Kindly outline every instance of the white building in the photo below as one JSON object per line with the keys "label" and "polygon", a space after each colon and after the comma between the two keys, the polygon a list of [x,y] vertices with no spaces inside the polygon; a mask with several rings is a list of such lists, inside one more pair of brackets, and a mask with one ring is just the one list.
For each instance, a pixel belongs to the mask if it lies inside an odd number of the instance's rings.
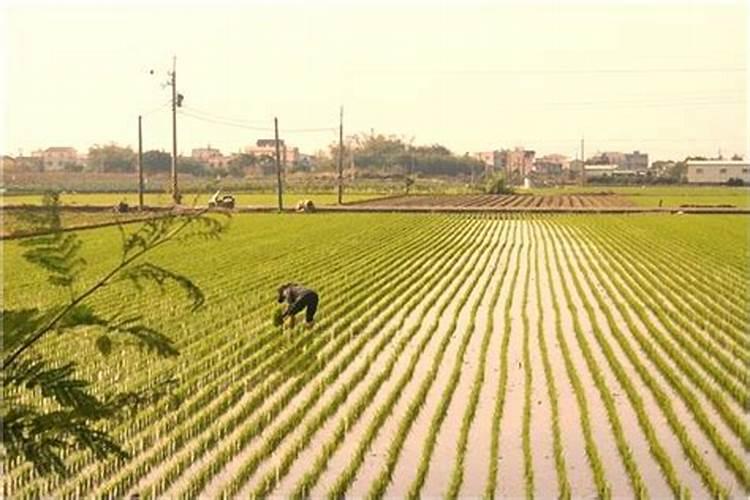
{"label": "white building", "polygon": [[603,164],[601,165],[585,165],[585,170],[586,176],[591,177],[609,177],[614,176],[619,166],[615,164]]}
{"label": "white building", "polygon": [[723,184],[732,179],[740,179],[746,184],[750,184],[750,162],[739,160],[689,160],[687,163],[687,177],[688,183],[703,184]]}

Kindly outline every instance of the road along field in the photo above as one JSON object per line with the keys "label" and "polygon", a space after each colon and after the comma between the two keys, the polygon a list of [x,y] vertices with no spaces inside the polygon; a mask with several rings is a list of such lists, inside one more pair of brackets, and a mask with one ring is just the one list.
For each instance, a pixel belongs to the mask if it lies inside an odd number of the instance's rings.
{"label": "road along field", "polygon": [[[138,194],[134,192],[122,192],[118,193],[60,193],[60,203],[65,206],[103,206],[112,207],[121,202],[128,203],[131,208],[138,207]],[[301,200],[311,200],[317,205],[332,205],[337,203],[337,195],[333,193],[283,193],[283,204],[288,207],[293,207]],[[271,193],[236,193],[235,198],[238,206],[277,206],[278,200],[277,194]],[[0,205],[5,206],[34,205],[42,205],[42,194],[5,194],[0,199]],[[144,205],[156,207],[171,206],[173,202],[171,195],[166,192],[161,193],[144,193]],[[210,198],[214,193],[184,193],[182,203],[187,206],[206,207]],[[346,193],[343,201],[350,203],[384,196],[374,193]],[[231,191],[223,190],[223,194],[231,194]]]}
{"label": "road along field", "polygon": [[[145,314],[149,324],[172,335],[182,353],[173,361],[157,360],[128,347],[102,358],[87,331],[71,346],[52,336],[40,349],[68,359],[85,359],[79,370],[102,387],[135,388],[166,372],[179,378],[177,393],[110,429],[130,450],[130,459],[98,462],[84,452],[67,456],[70,478],[38,478],[26,464],[4,463],[3,495],[11,498],[131,496],[173,498],[270,496],[558,496],[745,497],[750,489],[750,388],[750,220],[747,216],[583,215],[252,214],[235,216],[229,233],[220,241],[160,250],[159,260],[192,277],[206,292],[208,305],[196,313],[163,295],[131,297],[115,287],[96,299],[98,308]],[[316,327],[283,332],[271,325],[276,286],[292,279],[316,288],[322,297]],[[52,300],[40,274],[21,260],[18,242],[5,242],[3,269],[6,307],[34,306]],[[117,260],[120,237],[115,227],[81,232],[94,277]]]}

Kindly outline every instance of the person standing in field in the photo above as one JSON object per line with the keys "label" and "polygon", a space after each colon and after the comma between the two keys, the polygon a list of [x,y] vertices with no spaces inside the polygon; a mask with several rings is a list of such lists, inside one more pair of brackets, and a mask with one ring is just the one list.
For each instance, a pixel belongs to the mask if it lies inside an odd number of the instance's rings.
{"label": "person standing in field", "polygon": [[319,300],[318,294],[314,290],[295,283],[287,283],[280,286],[278,290],[278,303],[288,302],[285,311],[281,314],[282,321],[289,317],[290,319],[290,326],[293,328],[295,324],[295,315],[305,309],[306,327],[311,328],[314,324],[314,317],[316,313]]}

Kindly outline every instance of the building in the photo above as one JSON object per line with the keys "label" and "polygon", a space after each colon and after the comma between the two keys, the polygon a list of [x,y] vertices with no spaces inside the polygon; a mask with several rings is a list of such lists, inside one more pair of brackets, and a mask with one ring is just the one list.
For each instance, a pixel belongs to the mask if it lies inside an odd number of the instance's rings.
{"label": "building", "polygon": [[496,150],[494,151],[480,152],[472,154],[472,157],[482,162],[485,168],[485,175],[489,176],[503,168],[501,152]]}
{"label": "building", "polygon": [[648,170],[649,164],[648,158],[648,154],[639,152],[637,150],[632,153],[627,153],[624,155],[623,162],[619,164],[621,168],[626,170],[633,171],[644,171]]}
{"label": "building", "polygon": [[688,183],[699,184],[722,184],[726,183],[731,179],[741,179],[744,184],[750,184],[750,162],[741,160],[690,160],[686,162],[687,168],[687,179]]}
{"label": "building", "polygon": [[500,165],[504,170],[506,175],[511,179],[515,179],[519,180],[525,177],[532,171],[534,163],[535,152],[518,147],[511,150],[505,150],[500,151]]}
{"label": "building", "polygon": [[586,163],[590,165],[617,165],[621,170],[636,171],[646,171],[648,168],[648,154],[637,151],[631,153],[611,152],[602,152],[588,159]]}
{"label": "building", "polygon": [[209,144],[206,148],[196,148],[192,149],[191,154],[192,159],[206,163],[210,160],[214,158],[222,156],[221,151],[215,148],[211,148]]}
{"label": "building", "polygon": [[614,164],[598,164],[596,165],[585,165],[585,169],[586,177],[610,177],[614,176],[619,167],[618,165]]}
{"label": "building", "polygon": [[77,165],[79,161],[78,155],[76,149],[71,147],[50,147],[45,150],[36,151],[32,153],[32,157],[40,159],[44,171],[61,171],[67,166]]}
{"label": "building", "polygon": [[232,157],[223,155],[219,149],[211,148],[209,144],[206,148],[194,148],[191,152],[191,158],[195,160],[203,163],[214,169],[219,168],[227,168],[231,161]]}
{"label": "building", "polygon": [[550,154],[539,158],[534,161],[534,172],[546,175],[558,175],[570,169],[570,160],[565,155],[557,154]]}
{"label": "building", "polygon": [[5,172],[13,172],[17,170],[17,164],[16,159],[12,157],[4,154],[0,160],[0,171]]}
{"label": "building", "polygon": [[[257,157],[268,156],[274,159],[276,154],[276,143],[275,139],[258,139],[255,146],[248,146],[244,148],[244,152]],[[283,165],[296,165],[300,159],[299,149],[295,147],[291,147],[286,145],[283,139],[279,139],[279,145],[281,161]]]}

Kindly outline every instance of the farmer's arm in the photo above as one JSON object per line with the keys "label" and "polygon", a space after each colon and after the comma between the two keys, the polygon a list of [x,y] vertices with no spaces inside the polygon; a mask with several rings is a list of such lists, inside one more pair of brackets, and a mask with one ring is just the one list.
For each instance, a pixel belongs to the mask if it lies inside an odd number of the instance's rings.
{"label": "farmer's arm", "polygon": [[282,319],[296,314],[295,305],[299,299],[299,298],[290,287],[285,292],[287,306],[282,314]]}

